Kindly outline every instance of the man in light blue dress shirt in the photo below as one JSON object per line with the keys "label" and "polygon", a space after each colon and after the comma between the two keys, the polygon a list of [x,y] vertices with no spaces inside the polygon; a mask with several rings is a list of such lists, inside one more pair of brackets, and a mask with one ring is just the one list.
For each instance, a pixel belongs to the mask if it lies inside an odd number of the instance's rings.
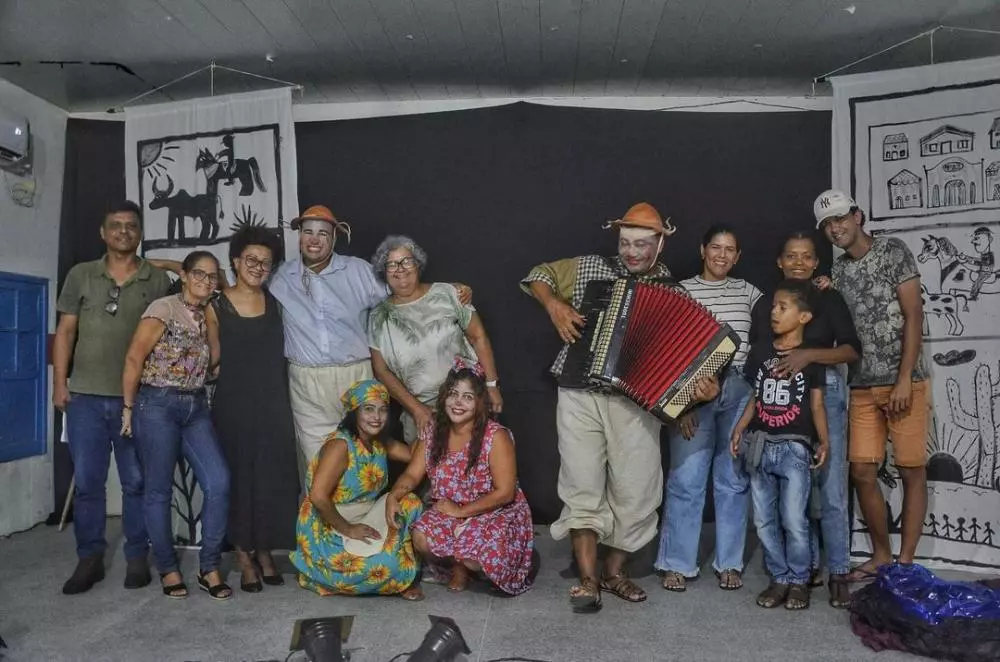
{"label": "man in light blue dress shirt", "polygon": [[388,292],[386,285],[377,279],[370,264],[363,259],[334,253],[337,232],[342,232],[350,241],[350,226],[336,218],[326,206],[316,205],[291,222],[292,229],[299,231],[300,258],[283,264],[271,280],[268,288],[282,306],[285,342],[285,355],[289,363],[289,378],[291,402],[301,456],[305,468],[319,451],[326,437],[336,429],[344,415],[339,396],[355,381],[373,378],[366,332],[368,311],[384,299]]}

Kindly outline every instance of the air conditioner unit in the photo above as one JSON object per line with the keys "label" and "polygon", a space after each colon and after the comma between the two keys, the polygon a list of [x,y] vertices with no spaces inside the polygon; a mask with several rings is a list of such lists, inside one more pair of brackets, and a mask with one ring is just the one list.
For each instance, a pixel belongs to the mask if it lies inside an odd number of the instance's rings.
{"label": "air conditioner unit", "polygon": [[21,170],[27,166],[30,152],[30,133],[29,124],[27,119],[16,115],[0,107],[0,169],[13,170]]}

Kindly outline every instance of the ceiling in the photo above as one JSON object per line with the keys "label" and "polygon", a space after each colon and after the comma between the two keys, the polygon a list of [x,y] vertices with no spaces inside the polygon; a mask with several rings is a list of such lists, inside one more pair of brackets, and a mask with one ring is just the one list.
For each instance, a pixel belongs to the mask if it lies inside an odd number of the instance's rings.
{"label": "ceiling", "polygon": [[[71,111],[102,110],[188,73],[211,62],[304,85],[299,101],[303,103],[525,96],[808,95],[813,78],[941,24],[1000,31],[1000,0],[0,0],[0,77]],[[935,62],[1000,55],[1000,34],[941,31],[934,38]],[[931,47],[926,37],[849,69],[853,72],[929,64]],[[146,97],[152,103],[208,95],[211,83],[206,72]],[[257,89],[274,84],[215,69],[215,94]]]}

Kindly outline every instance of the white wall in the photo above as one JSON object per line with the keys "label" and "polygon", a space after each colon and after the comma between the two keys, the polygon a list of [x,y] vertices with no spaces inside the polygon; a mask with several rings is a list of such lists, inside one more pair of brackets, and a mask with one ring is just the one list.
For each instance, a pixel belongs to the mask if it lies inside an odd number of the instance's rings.
{"label": "white wall", "polygon": [[[26,92],[4,80],[0,80],[0,108],[28,118],[31,127],[34,155],[34,175],[37,187],[33,207],[27,208],[15,205],[7,192],[7,183],[0,177],[0,270],[45,278],[49,280],[49,316],[50,332],[54,331],[58,254],[58,241],[64,167],[66,112]],[[48,454],[0,464],[0,536],[29,528],[45,519],[53,509],[52,468],[52,419],[50,406]],[[9,174],[6,179],[13,184],[18,179]]]}

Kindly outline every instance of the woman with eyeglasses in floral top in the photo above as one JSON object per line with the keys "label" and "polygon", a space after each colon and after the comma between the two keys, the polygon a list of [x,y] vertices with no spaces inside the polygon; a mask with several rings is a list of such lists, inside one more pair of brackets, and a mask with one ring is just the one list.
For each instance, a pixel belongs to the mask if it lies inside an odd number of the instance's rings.
{"label": "woman with eyeglasses in floral top", "polygon": [[226,600],[233,595],[218,569],[226,530],[229,494],[229,471],[212,425],[204,385],[207,374],[214,369],[219,354],[216,327],[205,318],[215,314],[207,304],[219,283],[219,261],[208,251],[195,251],[188,255],[181,267],[182,292],[153,301],[143,315],[127,352],[122,380],[124,405],[121,435],[135,436],[143,469],[145,489],[144,508],[147,528],[164,595],[173,598],[185,598],[189,594],[177,564],[170,517],[174,470],[180,456],[191,466],[203,493],[202,532],[198,585],[215,600]]}
{"label": "woman with eyeglasses in floral top", "polygon": [[404,441],[411,444],[432,425],[440,386],[445,381],[455,355],[481,362],[485,369],[488,404],[491,413],[500,414],[503,405],[492,348],[483,324],[474,307],[462,302],[455,287],[445,283],[425,283],[421,278],[427,264],[427,253],[408,236],[390,235],[378,247],[372,259],[373,270],[389,285],[391,295],[371,310],[368,322],[368,339],[374,376],[386,386],[391,394],[404,408],[402,419]]}

